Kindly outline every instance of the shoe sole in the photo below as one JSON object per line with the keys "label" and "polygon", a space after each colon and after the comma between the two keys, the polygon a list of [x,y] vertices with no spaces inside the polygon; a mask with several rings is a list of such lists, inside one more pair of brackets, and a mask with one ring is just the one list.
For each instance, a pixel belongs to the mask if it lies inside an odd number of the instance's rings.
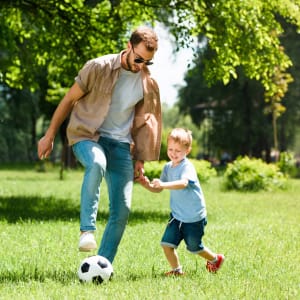
{"label": "shoe sole", "polygon": [[90,252],[96,249],[97,248],[79,248],[79,251],[82,252]]}
{"label": "shoe sole", "polygon": [[86,245],[78,248],[80,252],[89,252],[94,250],[97,249],[97,245]]}

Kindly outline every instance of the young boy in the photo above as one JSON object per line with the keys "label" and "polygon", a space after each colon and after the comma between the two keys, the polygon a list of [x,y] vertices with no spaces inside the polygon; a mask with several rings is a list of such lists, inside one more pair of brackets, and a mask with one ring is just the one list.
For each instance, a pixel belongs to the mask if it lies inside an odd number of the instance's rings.
{"label": "young boy", "polygon": [[191,152],[192,138],[191,131],[180,128],[174,128],[168,136],[167,154],[170,160],[164,167],[160,179],[154,179],[151,183],[148,178],[140,182],[145,188],[152,192],[160,192],[164,189],[170,189],[170,202],[171,212],[169,221],[161,241],[161,245],[172,270],[166,273],[165,276],[178,275],[176,276],[184,275],[176,249],[183,239],[187,246],[187,250],[202,257],[207,260],[206,269],[210,272],[216,273],[220,268],[225,258],[223,254],[216,254],[204,246],[202,242],[202,238],[204,234],[204,229],[207,223],[206,219],[207,215],[204,197],[202,191],[195,168],[192,164],[186,157]]}

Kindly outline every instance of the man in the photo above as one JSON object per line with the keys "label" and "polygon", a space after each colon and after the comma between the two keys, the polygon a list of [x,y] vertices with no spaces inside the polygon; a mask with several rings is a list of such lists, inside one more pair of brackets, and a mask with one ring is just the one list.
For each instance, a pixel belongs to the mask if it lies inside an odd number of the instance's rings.
{"label": "man", "polygon": [[[97,248],[94,236],[100,191],[101,181],[105,177],[108,189],[109,199],[109,219],[104,232],[98,254],[105,257],[113,262],[129,216],[134,178],[143,179],[144,160],[157,160],[159,156],[161,137],[161,108],[158,84],[151,78],[147,66],[153,64],[152,60],[157,49],[157,36],[153,30],[147,27],[141,27],[133,32],[125,50],[118,54],[107,55],[88,61],[79,72],[73,85],[61,101],[53,115],[49,128],[38,144],[38,155],[40,159],[48,157],[52,150],[55,136],[61,124],[71,112],[67,133],[68,140],[78,161],[85,167],[85,172],[81,191],[80,232],[79,251],[90,251]],[[136,163],[133,169],[132,158]]]}

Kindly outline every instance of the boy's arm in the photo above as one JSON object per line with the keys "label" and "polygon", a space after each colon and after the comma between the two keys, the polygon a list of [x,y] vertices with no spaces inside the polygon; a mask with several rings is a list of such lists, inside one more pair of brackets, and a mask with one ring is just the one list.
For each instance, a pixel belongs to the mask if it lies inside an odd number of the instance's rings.
{"label": "boy's arm", "polygon": [[175,190],[184,189],[188,184],[188,179],[182,179],[174,181],[166,182],[162,182],[162,181],[158,179],[154,179],[152,182],[153,187],[157,189],[164,189]]}
{"label": "boy's arm", "polygon": [[162,191],[164,189],[174,190],[185,189],[188,184],[188,179],[182,179],[174,181],[168,182],[164,182],[159,179],[153,179],[152,183],[146,176],[144,180],[138,180],[143,187],[152,192],[153,192],[157,193]]}
{"label": "boy's arm", "polygon": [[151,183],[149,179],[145,175],[144,179],[137,178],[136,181],[137,181],[145,188],[151,192],[158,193],[162,191],[162,188],[160,188],[154,187],[153,183]]}

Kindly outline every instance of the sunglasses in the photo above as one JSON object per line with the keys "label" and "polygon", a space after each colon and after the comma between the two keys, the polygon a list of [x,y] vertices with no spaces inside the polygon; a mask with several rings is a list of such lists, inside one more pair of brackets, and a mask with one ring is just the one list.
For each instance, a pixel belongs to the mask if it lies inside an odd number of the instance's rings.
{"label": "sunglasses", "polygon": [[[149,60],[144,60],[143,58],[139,57],[137,58],[135,58],[134,61],[135,63],[139,64],[143,63],[148,66],[153,64],[153,61]],[[132,45],[132,50],[135,56],[136,55],[137,55],[134,50],[134,48]]]}

